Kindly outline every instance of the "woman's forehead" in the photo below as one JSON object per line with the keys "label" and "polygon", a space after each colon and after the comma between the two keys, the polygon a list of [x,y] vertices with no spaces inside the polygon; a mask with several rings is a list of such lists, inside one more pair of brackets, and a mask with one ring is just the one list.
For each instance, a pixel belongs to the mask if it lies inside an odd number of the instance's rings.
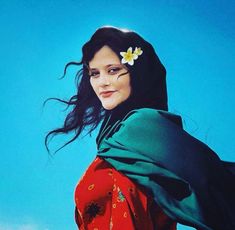
{"label": "woman's forehead", "polygon": [[107,67],[109,65],[116,65],[121,63],[120,59],[117,55],[112,49],[107,46],[103,46],[100,50],[97,51],[92,59],[89,63],[89,67],[92,69],[93,68]]}

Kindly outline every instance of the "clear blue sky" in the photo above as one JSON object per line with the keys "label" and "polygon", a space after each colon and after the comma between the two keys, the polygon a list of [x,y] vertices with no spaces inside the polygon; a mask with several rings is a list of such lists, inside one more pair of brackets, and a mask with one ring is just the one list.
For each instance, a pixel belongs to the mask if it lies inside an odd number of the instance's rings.
{"label": "clear blue sky", "polygon": [[[63,106],[54,102],[49,103],[43,110],[42,104],[45,99],[52,96],[67,99],[75,93],[74,75],[75,69],[70,69],[67,78],[59,81],[64,65],[71,60],[81,60],[81,47],[98,27],[104,25],[111,25],[129,28],[138,32],[147,40],[153,44],[160,58],[166,67],[169,98],[169,110],[182,115],[185,122],[185,129],[193,135],[209,145],[224,160],[235,161],[235,118],[235,1],[206,0],[176,1],[171,0],[139,1],[120,1],[63,0],[59,1],[49,0],[34,1],[30,0],[0,0],[0,23],[1,27],[0,46],[0,100],[1,104],[0,133],[1,158],[0,163],[0,230],[71,230],[76,229],[73,218],[74,206],[73,194],[75,186],[84,171],[96,154],[95,135],[77,141],[61,151],[50,162],[44,146],[44,137],[47,131],[60,125],[64,118]],[[59,137],[51,144],[52,150],[62,144],[68,137]],[[178,229],[190,229],[182,226]]]}

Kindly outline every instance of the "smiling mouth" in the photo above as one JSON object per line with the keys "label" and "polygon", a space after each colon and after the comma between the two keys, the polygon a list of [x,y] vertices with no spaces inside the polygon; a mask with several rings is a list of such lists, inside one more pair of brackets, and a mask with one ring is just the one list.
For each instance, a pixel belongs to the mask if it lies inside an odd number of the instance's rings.
{"label": "smiling mouth", "polygon": [[105,98],[108,97],[109,97],[116,91],[106,91],[108,92],[104,92],[100,93],[101,96]]}

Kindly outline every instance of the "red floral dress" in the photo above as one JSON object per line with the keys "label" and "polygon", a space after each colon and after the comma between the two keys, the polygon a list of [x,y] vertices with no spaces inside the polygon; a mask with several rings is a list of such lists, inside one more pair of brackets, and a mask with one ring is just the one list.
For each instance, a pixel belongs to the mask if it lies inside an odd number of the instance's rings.
{"label": "red floral dress", "polygon": [[80,230],[118,230],[122,229],[133,230],[152,230],[156,229],[161,230],[176,230],[176,223],[163,213],[161,209],[153,203],[151,197],[148,197],[142,188],[138,187],[127,177],[113,168],[110,164],[98,157],[97,157],[87,170],[78,184],[75,191],[75,204],[76,202],[75,219]]}

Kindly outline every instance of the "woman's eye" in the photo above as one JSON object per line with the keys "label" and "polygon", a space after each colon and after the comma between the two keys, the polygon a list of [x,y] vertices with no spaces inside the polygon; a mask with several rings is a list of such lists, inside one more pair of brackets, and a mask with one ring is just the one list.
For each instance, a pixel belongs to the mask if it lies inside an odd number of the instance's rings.
{"label": "woman's eye", "polygon": [[92,72],[88,75],[91,77],[95,78],[99,76],[99,73],[97,72]]}
{"label": "woman's eye", "polygon": [[111,68],[108,72],[111,74],[116,74],[119,70],[120,72],[120,68]]}

